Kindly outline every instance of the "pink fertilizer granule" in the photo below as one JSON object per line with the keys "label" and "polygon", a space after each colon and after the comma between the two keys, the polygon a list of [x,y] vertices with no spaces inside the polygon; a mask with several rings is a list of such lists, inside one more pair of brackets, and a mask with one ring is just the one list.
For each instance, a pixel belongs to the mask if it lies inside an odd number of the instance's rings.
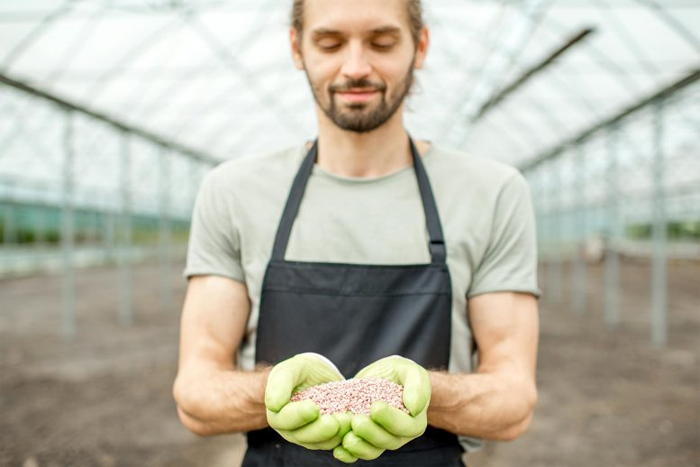
{"label": "pink fertilizer granule", "polygon": [[311,400],[317,404],[322,414],[344,413],[349,411],[355,414],[369,415],[371,406],[373,402],[380,400],[409,414],[403,403],[403,387],[386,379],[362,378],[327,383],[305,389],[293,395],[291,401],[296,402],[304,400]]}

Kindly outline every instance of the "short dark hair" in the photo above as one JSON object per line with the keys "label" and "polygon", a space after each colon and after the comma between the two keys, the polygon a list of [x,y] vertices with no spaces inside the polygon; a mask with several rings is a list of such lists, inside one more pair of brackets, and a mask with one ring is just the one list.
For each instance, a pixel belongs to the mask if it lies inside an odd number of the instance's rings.
{"label": "short dark hair", "polygon": [[[415,45],[417,45],[420,37],[420,33],[424,25],[422,4],[421,0],[405,0],[407,5],[407,11],[409,19],[412,38]],[[291,25],[296,30],[298,39],[300,42],[303,31],[303,22],[304,0],[294,0],[291,13]]]}

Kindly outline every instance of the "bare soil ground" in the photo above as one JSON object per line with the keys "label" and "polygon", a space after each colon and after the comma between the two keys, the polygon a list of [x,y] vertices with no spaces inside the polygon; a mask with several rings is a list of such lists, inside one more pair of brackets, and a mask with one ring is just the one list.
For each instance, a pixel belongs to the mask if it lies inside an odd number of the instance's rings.
{"label": "bare soil ground", "polygon": [[[177,419],[171,389],[176,370],[179,315],[186,285],[176,269],[170,278],[174,291],[172,307],[160,308],[158,302],[158,266],[151,264],[135,268],[135,323],[129,327],[118,325],[118,275],[116,269],[94,269],[78,273],[78,334],[72,342],[61,338],[60,277],[48,276],[0,281],[0,466],[238,466],[245,445],[240,434],[200,439],[183,428]],[[669,343],[663,350],[652,346],[649,339],[650,271],[647,263],[629,260],[622,263],[620,325],[614,330],[606,328],[603,318],[603,267],[589,266],[587,308],[583,314],[572,312],[569,270],[563,270],[563,300],[557,304],[545,296],[541,304],[541,339],[538,374],[540,397],[535,420],[528,433],[512,443],[489,443],[484,450],[466,457],[470,467],[550,466],[563,467],[700,467],[700,263],[669,264]]]}

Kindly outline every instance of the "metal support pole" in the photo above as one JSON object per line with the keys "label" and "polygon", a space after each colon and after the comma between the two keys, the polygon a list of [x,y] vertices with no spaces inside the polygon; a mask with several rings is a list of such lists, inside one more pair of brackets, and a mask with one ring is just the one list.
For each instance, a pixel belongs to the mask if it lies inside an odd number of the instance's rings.
{"label": "metal support pole", "polygon": [[2,215],[3,233],[2,237],[3,255],[2,260],[3,266],[3,270],[8,271],[14,271],[14,253],[13,249],[16,245],[16,232],[14,224],[14,207],[12,202],[7,202],[2,205]]}
{"label": "metal support pole", "polygon": [[28,209],[30,209],[33,233],[32,244],[32,252],[34,257],[40,260],[44,246],[43,238],[44,230],[42,213],[44,208],[41,206],[34,206]]}
{"label": "metal support pole", "polygon": [[652,283],[651,338],[653,345],[660,347],[666,345],[667,339],[667,292],[666,221],[664,185],[665,172],[664,161],[664,99],[658,99],[654,105],[654,160],[652,164],[654,189],[652,237],[653,235]]}
{"label": "metal support pole", "polygon": [[193,208],[197,194],[200,182],[199,175],[199,171],[198,162],[192,159],[188,159],[188,164],[191,168],[188,170],[189,178],[188,176],[189,183],[187,184],[188,188],[187,202],[190,207],[190,211]]}
{"label": "metal support pole", "polygon": [[45,215],[47,211],[47,208],[43,206],[37,206],[34,211],[34,219],[35,241],[35,245],[37,249],[44,248],[46,241],[46,222]]}
{"label": "metal support pole", "polygon": [[105,251],[105,255],[108,261],[113,261],[115,257],[115,216],[113,211],[110,210],[103,213],[104,220],[103,229],[104,245]]}
{"label": "metal support pole", "polygon": [[99,213],[98,209],[93,211],[89,211],[85,214],[88,216],[88,221],[86,237],[87,245],[89,247],[93,247],[97,244],[99,236]]}
{"label": "metal support pole", "polygon": [[75,274],[73,263],[74,252],[75,218],[73,194],[74,194],[74,160],[73,131],[74,116],[72,112],[66,112],[65,117],[64,142],[63,189],[61,224],[62,277],[62,328],[64,337],[68,339],[74,338],[77,327],[76,323]]}
{"label": "metal support pole", "polygon": [[551,266],[549,269],[549,281],[552,300],[559,305],[562,301],[562,284],[563,268],[562,231],[561,226],[562,222],[561,187],[561,159],[553,159],[550,163],[550,175],[551,179],[550,186],[551,193],[550,195],[549,218],[551,229]]}
{"label": "metal support pole", "polygon": [[619,187],[618,156],[619,130],[616,125],[607,129],[608,157],[607,192],[607,230],[605,256],[605,322],[609,328],[616,328],[619,323],[619,285],[620,281],[618,248],[621,237],[620,204]]}
{"label": "metal support pole", "polygon": [[130,133],[123,132],[121,140],[121,169],[120,167],[122,204],[121,221],[122,230],[121,241],[118,250],[120,307],[119,312],[119,324],[126,326],[132,325],[133,319],[133,274],[131,262],[132,237],[131,214],[131,174]]}
{"label": "metal support pole", "polygon": [[18,238],[15,223],[15,206],[11,203],[7,203],[4,208],[3,225],[3,242],[6,246],[10,245],[14,246],[17,242]]}
{"label": "metal support pole", "polygon": [[[188,208],[189,217],[191,220],[191,214],[193,210],[201,180],[199,175],[200,171],[198,166],[198,162],[189,158],[186,162],[189,167],[187,178],[187,195],[185,198],[185,202]],[[187,225],[188,231],[191,227],[191,223]]]}
{"label": "metal support pole", "polygon": [[547,234],[549,231],[547,223],[547,212],[544,208],[547,199],[546,194],[543,189],[544,183],[542,173],[542,169],[535,171],[534,178],[528,178],[528,182],[532,188],[535,211],[535,226],[537,233],[537,283],[540,284],[540,288],[544,288],[543,285],[547,276],[548,265],[547,262],[549,258]]}
{"label": "metal support pole", "polygon": [[159,302],[161,310],[168,310],[172,304],[171,268],[172,262],[171,254],[172,246],[172,240],[171,229],[169,220],[170,210],[170,155],[166,148],[162,147],[158,155],[159,159],[159,231],[158,242],[160,273],[160,298]]}
{"label": "metal support pole", "polygon": [[585,250],[587,233],[586,212],[586,198],[585,185],[586,179],[585,152],[581,143],[576,149],[575,165],[574,169],[576,178],[576,200],[575,204],[576,208],[574,221],[576,226],[574,235],[576,250],[574,258],[574,269],[572,278],[573,310],[580,314],[585,312],[586,306],[587,291]]}

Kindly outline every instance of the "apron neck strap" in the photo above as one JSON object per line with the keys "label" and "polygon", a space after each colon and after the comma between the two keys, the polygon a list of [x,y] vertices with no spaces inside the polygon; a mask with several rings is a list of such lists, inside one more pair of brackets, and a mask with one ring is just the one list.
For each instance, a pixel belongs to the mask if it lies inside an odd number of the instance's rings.
{"label": "apron neck strap", "polygon": [[419,153],[411,137],[409,140],[414,162],[414,168],[416,175],[425,215],[429,237],[429,248],[433,264],[444,264],[446,259],[446,249],[440,220],[430,183]]}
{"label": "apron neck strap", "polygon": [[[297,216],[308,180],[311,174],[318,155],[318,140],[316,140],[304,160],[293,182],[276,235],[272,253],[272,261],[283,261],[294,221]],[[446,249],[438,212],[427,174],[413,140],[409,138],[413,161],[426,220],[430,240],[429,247],[433,264],[444,264],[446,259]]]}

